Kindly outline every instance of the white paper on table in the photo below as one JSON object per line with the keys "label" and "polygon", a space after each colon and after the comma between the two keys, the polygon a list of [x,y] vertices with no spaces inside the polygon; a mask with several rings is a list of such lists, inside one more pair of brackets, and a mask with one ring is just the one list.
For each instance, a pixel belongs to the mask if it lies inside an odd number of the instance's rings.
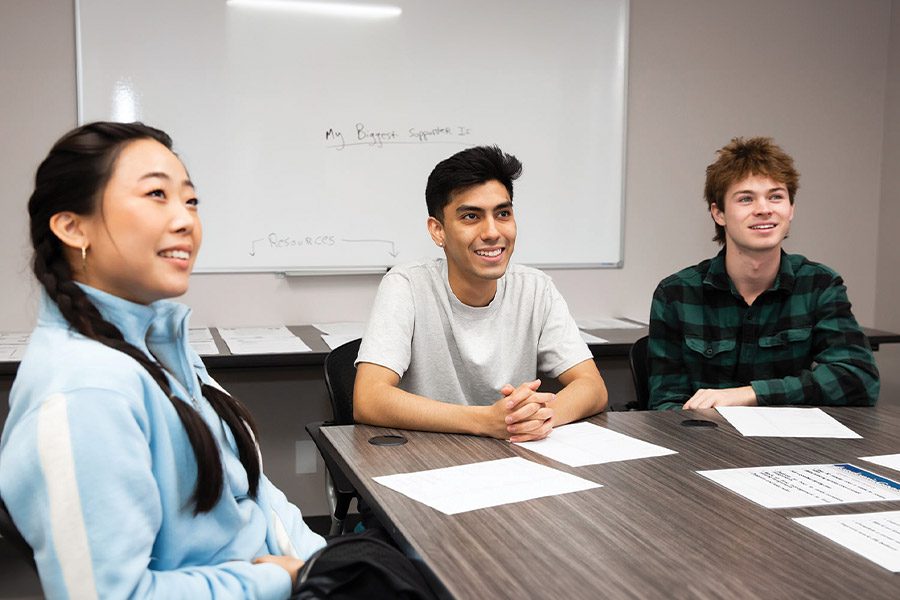
{"label": "white paper on table", "polygon": [[580,331],[581,336],[584,342],[589,344],[594,343],[599,344],[606,343],[610,343],[606,339],[598,337],[584,331]]}
{"label": "white paper on table", "polygon": [[190,343],[212,341],[213,337],[211,330],[208,328],[190,328],[188,332],[188,339]]}
{"label": "white paper on table", "polygon": [[4,332],[0,334],[0,344],[5,345],[27,345],[30,338],[30,332]]}
{"label": "white paper on table", "polygon": [[495,506],[538,498],[603,487],[601,485],[573,475],[517,457],[417,472],[375,477],[376,482],[449,515]]}
{"label": "white paper on table", "polygon": [[860,458],[862,459],[900,472],[900,454],[890,454],[888,455],[882,455],[863,457]]}
{"label": "white paper on table", "polygon": [[208,328],[191,328],[188,333],[188,340],[191,347],[196,351],[198,355],[205,356],[211,356],[220,354],[211,332]]}
{"label": "white paper on table", "polygon": [[20,361],[23,357],[28,346],[16,344],[0,344],[0,361]]}
{"label": "white paper on table", "polygon": [[674,454],[676,451],[653,444],[589,423],[582,422],[570,424],[554,428],[549,437],[536,441],[516,443],[521,447],[573,467]]}
{"label": "white paper on table", "polygon": [[859,502],[900,500],[900,483],[883,477],[850,464],[821,464],[743,468],[697,471],[701,475],[766,508],[789,508],[830,505]]}
{"label": "white paper on table", "polygon": [[744,436],[775,437],[844,438],[861,438],[861,436],[818,408],[778,407],[734,407],[716,407],[717,411]]}
{"label": "white paper on table", "polygon": [[213,340],[208,341],[190,342],[190,345],[197,354],[201,356],[214,356],[220,354],[217,346]]}
{"label": "white paper on table", "polygon": [[321,334],[321,337],[328,346],[332,350],[344,344],[354,340],[359,339],[360,336],[349,334],[350,335],[342,334]]}
{"label": "white paper on table", "polygon": [[593,319],[577,319],[576,324],[581,329],[637,329],[646,327],[646,325],[616,318],[597,318]]}
{"label": "white paper on table", "polygon": [[221,327],[217,329],[223,338],[285,338],[296,337],[287,327],[283,325],[277,326],[247,327]]}
{"label": "white paper on table", "polygon": [[298,337],[291,332],[284,326],[276,326],[272,327],[218,328],[219,332],[232,354],[265,354],[311,352],[310,348]]}
{"label": "white paper on table", "polygon": [[0,334],[0,361],[19,361],[23,358],[29,342],[30,336],[30,332],[5,332]]}
{"label": "white paper on table", "polygon": [[349,321],[351,322],[315,323],[312,325],[324,334],[339,336],[353,336],[350,340],[362,338],[367,324],[363,322]]}
{"label": "white paper on table", "polygon": [[850,515],[831,515],[795,518],[794,521],[824,536],[892,572],[900,572],[900,511],[886,511],[888,512],[869,513]]}

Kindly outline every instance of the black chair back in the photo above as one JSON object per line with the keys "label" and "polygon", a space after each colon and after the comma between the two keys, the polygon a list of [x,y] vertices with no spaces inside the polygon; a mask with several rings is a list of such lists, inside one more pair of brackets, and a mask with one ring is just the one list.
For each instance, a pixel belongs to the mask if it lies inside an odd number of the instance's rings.
{"label": "black chair back", "polygon": [[0,499],[0,535],[4,541],[13,546],[16,550],[35,572],[37,571],[32,549],[24,539],[16,526],[7,510],[5,503]]}
{"label": "black chair back", "polygon": [[362,339],[358,339],[346,343],[332,350],[327,356],[324,363],[325,380],[332,406],[334,423],[338,425],[354,424],[352,399],[356,372],[354,364],[357,357]]}
{"label": "black chair back", "polygon": [[636,402],[633,406],[629,404],[628,408],[633,408],[639,410],[647,410],[649,403],[649,397],[648,336],[643,336],[633,343],[629,352],[629,359],[636,397]]}
{"label": "black chair back", "polygon": [[356,371],[354,364],[362,339],[357,339],[333,349],[327,356],[324,363],[325,381],[332,407],[333,417],[330,421],[309,423],[305,427],[323,459],[330,479],[329,492],[329,501],[332,511],[332,521],[329,535],[337,535],[343,533],[346,519],[352,499],[356,496],[356,490],[329,452],[324,442],[322,428],[333,425],[348,425],[354,423],[352,402]]}

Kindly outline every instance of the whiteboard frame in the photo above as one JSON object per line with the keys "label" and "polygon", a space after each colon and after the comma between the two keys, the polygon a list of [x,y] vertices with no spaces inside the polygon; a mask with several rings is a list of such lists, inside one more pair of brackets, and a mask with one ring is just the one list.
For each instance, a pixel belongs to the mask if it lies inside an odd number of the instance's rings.
{"label": "whiteboard frame", "polygon": [[[583,263],[537,263],[529,262],[521,263],[535,268],[547,270],[560,269],[618,269],[624,267],[625,253],[626,198],[628,109],[630,24],[631,0],[623,0],[623,14],[618,24],[621,43],[617,49],[622,76],[621,113],[622,118],[620,147],[621,151],[621,186],[619,202],[619,260],[614,262]],[[287,269],[283,267],[204,267],[194,270],[194,274],[263,273],[272,273],[280,277],[333,275],[368,275],[387,272],[394,265],[376,266],[362,266],[318,267],[300,267]],[[81,29],[81,0],[72,0],[74,15],[74,30],[77,125],[84,125],[84,90],[83,49]]]}

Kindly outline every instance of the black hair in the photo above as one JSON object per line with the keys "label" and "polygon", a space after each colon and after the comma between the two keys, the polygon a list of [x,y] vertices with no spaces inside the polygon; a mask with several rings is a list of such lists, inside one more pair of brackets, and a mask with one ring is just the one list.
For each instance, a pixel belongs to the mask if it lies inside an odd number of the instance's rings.
{"label": "black hair", "polygon": [[437,164],[428,177],[425,194],[428,214],[443,223],[443,209],[451,201],[454,194],[464,191],[473,186],[496,180],[506,188],[511,201],[513,197],[513,183],[522,173],[522,164],[515,156],[505,153],[498,146],[477,146],[459,152]]}
{"label": "black hair", "polygon": [[[223,464],[212,432],[197,410],[188,402],[174,395],[162,367],[138,348],[128,343],[115,325],[105,320],[86,294],[74,281],[71,267],[64,253],[62,243],[50,228],[51,216],[66,211],[89,216],[99,209],[104,189],[112,175],[116,161],[123,148],[132,142],[143,139],[154,140],[171,150],[173,141],[165,132],[139,123],[94,122],[74,129],[58,140],[37,170],[34,190],[28,204],[31,240],[34,248],[33,273],[71,326],[80,334],[130,356],[145,369],[168,397],[185,429],[197,462],[197,481],[191,498],[195,514],[209,511],[216,505],[223,489]],[[202,383],[202,393],[234,435],[240,460],[248,474],[250,496],[256,496],[260,477],[260,466],[255,425],[249,411],[233,397],[213,386]]]}

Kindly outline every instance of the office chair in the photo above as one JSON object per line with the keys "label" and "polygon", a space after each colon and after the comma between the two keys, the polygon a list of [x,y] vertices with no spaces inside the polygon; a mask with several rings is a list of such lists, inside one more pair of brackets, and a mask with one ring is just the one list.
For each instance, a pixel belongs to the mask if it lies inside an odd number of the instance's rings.
{"label": "office chair", "polygon": [[307,424],[306,429],[322,456],[330,480],[328,484],[329,503],[332,508],[332,522],[329,534],[336,535],[343,532],[345,520],[352,500],[356,495],[356,491],[335,461],[325,449],[323,436],[320,429],[325,426],[354,424],[352,403],[353,389],[356,373],[354,364],[362,339],[357,339],[332,350],[327,356],[324,363],[325,381],[332,407],[333,415],[332,420]]}
{"label": "office chair", "polygon": [[32,549],[24,539],[16,526],[7,510],[5,503],[0,498],[0,536],[5,541],[12,545],[16,550],[29,565],[36,574],[37,570]]}
{"label": "office chair", "polygon": [[324,360],[325,380],[332,406],[334,423],[339,425],[354,424],[352,402],[356,371],[354,363],[357,358],[362,339],[358,339],[346,343],[331,351]]}
{"label": "office chair", "polygon": [[631,347],[629,353],[629,360],[636,396],[636,400],[626,404],[626,410],[647,410],[649,402],[649,379],[648,356],[648,336],[643,336],[634,342]]}

